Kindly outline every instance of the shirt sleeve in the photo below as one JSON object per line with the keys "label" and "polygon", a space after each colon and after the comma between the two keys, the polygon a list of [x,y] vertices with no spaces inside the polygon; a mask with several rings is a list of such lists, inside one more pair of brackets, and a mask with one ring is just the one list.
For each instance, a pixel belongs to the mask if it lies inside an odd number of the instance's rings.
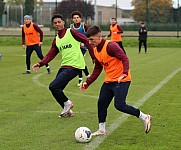
{"label": "shirt sleeve", "polygon": [[87,24],[84,24],[85,33],[86,31],[87,33],[87,31],[89,28]]}
{"label": "shirt sleeve", "polygon": [[98,77],[101,73],[103,68],[103,67],[97,59],[95,59],[95,65],[93,71],[91,75],[86,81],[88,85],[91,85]]}
{"label": "shirt sleeve", "polygon": [[107,48],[107,54],[112,57],[115,57],[121,61],[122,61],[123,65],[123,72],[124,74],[128,74],[129,68],[129,60],[125,53],[124,52],[119,46],[117,43],[113,42],[109,42]]}
{"label": "shirt sleeve", "polygon": [[43,32],[40,28],[39,26],[38,28],[38,25],[34,23],[33,22],[33,26],[36,31],[40,34],[40,42],[44,41],[43,40]]}
{"label": "shirt sleeve", "polygon": [[52,43],[52,45],[49,51],[43,59],[39,62],[40,66],[40,67],[49,63],[59,52],[57,46],[56,48],[55,40],[56,42],[55,38]]}
{"label": "shirt sleeve", "polygon": [[124,32],[123,31],[121,27],[122,26],[117,25],[117,29],[120,31],[116,33],[120,34]]}
{"label": "shirt sleeve", "polygon": [[23,26],[22,29],[22,45],[25,45],[25,34]]}

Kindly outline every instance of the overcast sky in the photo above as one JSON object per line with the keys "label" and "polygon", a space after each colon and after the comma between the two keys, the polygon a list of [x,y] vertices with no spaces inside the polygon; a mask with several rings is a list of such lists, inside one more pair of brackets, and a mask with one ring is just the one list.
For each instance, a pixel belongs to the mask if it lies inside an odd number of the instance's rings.
{"label": "overcast sky", "polygon": [[[133,0],[117,0],[117,4],[119,8],[126,9],[133,9],[133,7],[131,7],[131,1]],[[96,0],[97,5],[110,6],[111,6],[116,3],[116,0]],[[174,4],[174,8],[175,6],[177,9],[178,5],[178,1],[179,1],[181,7],[181,0],[177,0],[173,0]],[[44,2],[50,1],[53,2],[51,1],[56,1],[56,0],[44,0]],[[92,0],[92,4],[94,4],[95,0]],[[58,2],[62,1],[61,0],[57,0],[57,1]]]}

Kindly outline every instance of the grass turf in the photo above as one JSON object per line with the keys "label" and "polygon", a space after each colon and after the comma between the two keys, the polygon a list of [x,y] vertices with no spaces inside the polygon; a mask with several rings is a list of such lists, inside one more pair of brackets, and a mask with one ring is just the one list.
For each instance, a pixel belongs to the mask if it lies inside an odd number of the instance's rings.
{"label": "grass turf", "polygon": [[[83,150],[87,144],[77,143],[74,138],[74,133],[77,128],[81,126],[87,126],[93,131],[97,130],[98,126],[97,119],[97,99],[102,82],[104,73],[101,74],[100,78],[93,83],[85,93],[80,92],[76,85],[78,78],[72,80],[65,90],[67,95],[75,104],[74,110],[76,116],[72,118],[57,118],[61,109],[51,95],[47,88],[49,84],[55,76],[60,64],[60,56],[57,56],[50,64],[52,71],[52,75],[47,75],[45,67],[41,68],[38,73],[34,73],[27,75],[22,74],[25,70],[25,59],[24,50],[19,46],[1,46],[0,51],[3,55],[0,64],[0,78],[1,82],[0,93],[0,137],[1,149],[10,149],[17,150],[21,149],[28,150],[38,150],[42,149],[47,150],[71,150],[78,149]],[[114,149],[144,149],[169,149],[176,150],[181,148],[180,140],[180,128],[181,124],[179,120],[180,116],[180,78],[181,73],[179,73],[150,98],[140,109],[144,112],[149,113],[153,116],[153,126],[151,132],[147,136],[144,132],[143,123],[138,119],[134,117],[130,117],[101,143],[97,149],[103,150]],[[128,104],[133,105],[147,93],[151,90],[167,76],[175,70],[180,67],[180,58],[181,52],[180,48],[148,48],[148,54],[137,54],[137,48],[126,47],[128,57],[130,58],[130,65],[133,79],[127,99]],[[107,128],[119,117],[124,114],[119,112],[114,108],[112,102],[108,110],[107,124]],[[86,55],[86,59],[87,65],[90,71],[94,68],[88,55]],[[32,64],[37,63],[38,59],[34,52],[32,59]],[[43,46],[43,53],[45,54],[50,46]]]}

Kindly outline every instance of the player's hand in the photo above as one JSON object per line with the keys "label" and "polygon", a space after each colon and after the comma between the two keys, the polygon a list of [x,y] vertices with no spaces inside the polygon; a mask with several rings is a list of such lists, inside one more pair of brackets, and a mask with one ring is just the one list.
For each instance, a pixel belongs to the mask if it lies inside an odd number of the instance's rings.
{"label": "player's hand", "polygon": [[33,71],[37,72],[40,66],[40,64],[38,63],[34,64],[32,67]]}
{"label": "player's hand", "polygon": [[44,42],[39,42],[39,46],[41,46],[43,43]]}
{"label": "player's hand", "polygon": [[120,83],[122,79],[126,78],[127,76],[127,74],[122,74],[118,79],[118,83]]}
{"label": "player's hand", "polygon": [[84,48],[84,43],[81,43],[80,46],[82,48]]}
{"label": "player's hand", "polygon": [[23,49],[27,48],[26,47],[26,45],[22,45]]}
{"label": "player's hand", "polygon": [[88,84],[85,82],[80,86],[80,90],[83,92],[88,88]]}

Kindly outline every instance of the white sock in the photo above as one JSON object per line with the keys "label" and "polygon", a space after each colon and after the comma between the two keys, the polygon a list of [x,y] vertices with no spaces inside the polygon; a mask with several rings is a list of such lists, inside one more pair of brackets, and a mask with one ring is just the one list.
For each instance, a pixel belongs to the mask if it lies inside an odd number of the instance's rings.
{"label": "white sock", "polygon": [[143,120],[144,121],[147,117],[147,115],[140,111],[140,113],[139,118]]}
{"label": "white sock", "polygon": [[99,130],[105,132],[105,122],[101,123],[99,123]]}
{"label": "white sock", "polygon": [[45,68],[49,69],[51,67],[48,66]]}
{"label": "white sock", "polygon": [[90,76],[91,75],[87,75],[86,78],[88,79]]}
{"label": "white sock", "polygon": [[66,100],[68,101],[64,102],[64,106],[65,104],[66,106],[71,104],[72,102],[70,100]]}

